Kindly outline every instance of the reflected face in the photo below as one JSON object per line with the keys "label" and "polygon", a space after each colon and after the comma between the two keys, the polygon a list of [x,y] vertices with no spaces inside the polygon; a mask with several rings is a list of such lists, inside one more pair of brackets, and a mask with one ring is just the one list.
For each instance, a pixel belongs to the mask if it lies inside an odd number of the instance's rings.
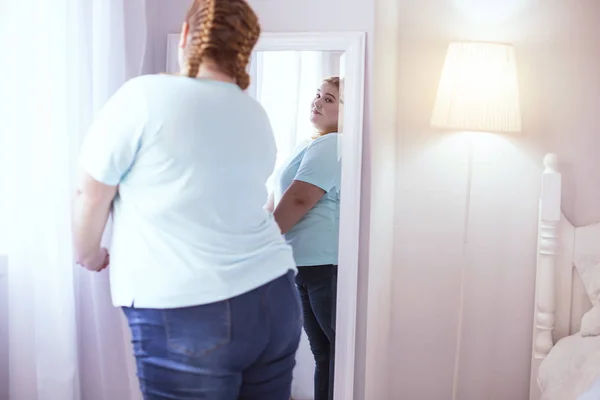
{"label": "reflected face", "polygon": [[322,134],[336,132],[338,131],[339,109],[339,91],[337,87],[331,83],[323,82],[318,90],[312,103],[311,112],[311,122],[318,132]]}

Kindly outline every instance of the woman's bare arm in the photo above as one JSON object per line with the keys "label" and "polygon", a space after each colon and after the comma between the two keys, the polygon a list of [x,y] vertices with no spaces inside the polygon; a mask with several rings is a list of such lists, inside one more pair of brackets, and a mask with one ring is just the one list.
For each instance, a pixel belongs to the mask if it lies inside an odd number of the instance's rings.
{"label": "woman's bare arm", "polygon": [[301,181],[294,180],[283,195],[281,200],[274,211],[274,217],[280,228],[282,235],[286,233],[296,225],[316,204],[323,196],[326,192],[322,189],[314,185]]}
{"label": "woman's bare arm", "polygon": [[100,270],[104,261],[99,259],[105,256],[100,247],[101,239],[109,216],[112,202],[116,194],[117,186],[109,186],[97,181],[85,172],[81,172],[79,177],[78,186],[75,197],[74,204],[72,225],[74,253],[77,263],[90,270]]}

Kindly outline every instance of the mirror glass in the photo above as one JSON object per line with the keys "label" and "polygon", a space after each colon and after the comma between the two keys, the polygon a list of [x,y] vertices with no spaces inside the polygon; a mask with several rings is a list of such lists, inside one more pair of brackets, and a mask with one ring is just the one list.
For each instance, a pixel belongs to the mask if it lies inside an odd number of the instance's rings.
{"label": "mirror glass", "polygon": [[[336,94],[337,130],[331,130],[327,124],[327,132],[343,132],[344,103],[356,105],[356,101],[340,93],[344,91],[347,61],[345,51],[271,50],[262,49],[253,53],[248,71],[251,78],[251,85],[246,91],[263,106],[268,116],[274,133],[277,149],[277,159],[273,174],[267,183],[268,192],[273,194],[277,173],[283,170],[298,151],[309,145],[318,134],[316,126],[320,124],[314,114],[315,109],[322,111],[321,115],[327,116],[325,97],[313,105],[315,98],[325,79],[339,76],[338,88],[330,90]],[[335,328],[337,288],[337,266],[328,261],[317,264],[298,265],[300,270],[312,269],[314,265],[320,270],[319,274],[327,275],[327,269],[332,274],[324,279],[332,280],[331,289],[325,289],[327,300],[313,313],[315,321],[318,313],[321,319],[311,331],[312,338],[321,335],[321,340],[315,340],[317,351],[330,356],[320,357],[319,379],[324,385],[316,390],[331,394],[333,384],[333,360],[335,356],[331,343],[335,343]],[[292,399],[315,399],[315,361],[306,331],[307,325],[305,316],[305,324],[296,358],[292,390]],[[321,212],[315,204],[312,210],[322,219],[334,218],[337,212],[337,221],[334,225],[339,224],[340,194],[339,185],[323,196],[320,207],[331,207],[332,212]],[[177,50],[178,35],[169,35],[167,57],[167,73],[178,72]],[[337,234],[326,234],[323,240],[319,239],[309,247],[313,252],[321,244],[328,248],[330,243],[337,243]],[[337,152],[338,162],[342,158],[339,138]],[[336,168],[330,166],[319,171],[331,170]],[[319,329],[320,323],[329,328]]]}
{"label": "mirror glass", "polygon": [[[275,172],[279,169],[293,153],[295,148],[315,136],[316,131],[311,122],[311,107],[318,90],[324,79],[340,76],[340,68],[343,52],[325,51],[259,51],[254,53],[250,67],[251,85],[247,92],[262,104],[268,114],[274,133],[278,151]],[[292,392],[293,399],[313,399],[315,360],[311,352],[306,332],[303,330],[300,346],[297,353]],[[272,178],[267,185],[271,191]]]}

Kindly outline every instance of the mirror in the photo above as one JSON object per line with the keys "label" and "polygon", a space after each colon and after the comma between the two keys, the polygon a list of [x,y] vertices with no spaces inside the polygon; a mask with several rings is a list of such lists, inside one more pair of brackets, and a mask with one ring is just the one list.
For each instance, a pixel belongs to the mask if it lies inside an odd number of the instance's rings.
{"label": "mirror", "polygon": [[[335,130],[328,130],[327,139],[337,138],[333,152],[338,168],[341,162],[341,176],[337,185],[337,221],[339,225],[339,237],[336,256],[337,262],[329,296],[333,305],[326,322],[313,320],[315,326],[331,324],[334,328],[334,339],[328,353],[331,363],[329,380],[321,374],[317,382],[324,382],[328,393],[334,392],[334,398],[339,400],[354,398],[354,359],[356,320],[361,183],[364,89],[365,33],[346,32],[342,33],[263,33],[254,51],[249,68],[251,83],[247,93],[263,105],[273,129],[278,152],[275,170],[267,186],[271,192],[277,179],[277,171],[287,166],[298,150],[325,137],[314,139],[318,130],[314,112],[325,105],[313,103],[318,89],[324,92],[323,79],[339,76],[338,86],[329,90],[337,93],[337,126]],[[297,354],[292,389],[292,399],[314,399],[315,358],[312,353],[307,334],[311,329],[305,316],[305,328]],[[170,73],[178,71],[177,50],[179,34],[168,36],[166,71]],[[299,265],[299,270],[320,270],[328,265],[315,264]],[[312,307],[305,298],[303,308]],[[324,197],[329,196],[331,192],[325,191]],[[320,351],[327,352],[322,345]],[[339,134],[329,136],[329,132]]]}
{"label": "mirror", "polygon": [[[250,67],[251,83],[248,93],[264,107],[272,126],[278,151],[275,172],[266,185],[271,193],[282,168],[286,168],[297,155],[298,151],[313,140],[317,132],[311,121],[311,108],[323,81],[332,77],[339,77],[342,51],[293,51],[258,51],[254,53]],[[330,304],[323,302],[312,307],[308,312],[310,316],[305,318],[305,326],[296,356],[296,365],[292,387],[292,398],[297,399],[312,399],[315,392],[315,357],[310,350],[312,346],[318,354],[329,351],[330,357],[334,357],[333,348],[328,345],[328,330],[313,326],[306,321],[314,316],[320,322],[333,316]],[[306,292],[309,287],[299,287],[304,307],[310,303],[315,292]],[[299,266],[299,274],[296,279],[301,285],[303,281],[302,271],[308,268],[322,268],[324,267]],[[330,98],[331,102],[341,100],[338,98]],[[331,310],[322,310],[321,307],[329,307]],[[309,337],[313,344],[309,346]],[[326,364],[322,369],[330,368]],[[324,379],[321,375],[317,380]],[[340,101],[339,106],[344,106]],[[325,374],[322,370],[319,374]]]}

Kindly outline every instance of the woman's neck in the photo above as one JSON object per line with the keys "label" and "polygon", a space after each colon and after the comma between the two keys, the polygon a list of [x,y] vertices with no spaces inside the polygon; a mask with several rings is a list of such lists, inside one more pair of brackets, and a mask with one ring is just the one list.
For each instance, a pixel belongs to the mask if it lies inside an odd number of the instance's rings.
{"label": "woman's neck", "polygon": [[326,132],[317,132],[313,137],[312,135],[312,139],[316,139],[323,136],[333,133],[335,133],[335,131],[330,131]]}
{"label": "woman's neck", "polygon": [[233,77],[224,73],[219,69],[215,63],[209,60],[205,60],[207,61],[202,62],[197,73],[196,78],[212,80],[225,82],[230,83],[236,83],[236,79]]}

